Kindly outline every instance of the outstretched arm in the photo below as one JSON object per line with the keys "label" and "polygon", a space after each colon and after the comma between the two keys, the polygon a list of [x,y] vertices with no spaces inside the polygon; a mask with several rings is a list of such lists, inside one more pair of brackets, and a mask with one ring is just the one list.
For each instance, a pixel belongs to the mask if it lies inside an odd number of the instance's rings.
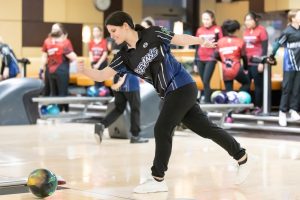
{"label": "outstretched arm", "polygon": [[77,65],[78,72],[83,74],[87,76],[95,81],[100,82],[102,82],[114,76],[114,75],[118,73],[110,67],[106,67],[102,70],[95,70],[97,69],[88,68],[84,67],[84,63],[82,62],[78,62],[78,67]]}
{"label": "outstretched arm", "polygon": [[179,35],[180,34],[175,34],[171,41],[171,44],[178,45],[178,46],[195,45],[200,45],[205,47],[212,48],[216,47],[216,43],[212,41],[206,40],[200,37],[197,37],[185,34]]}

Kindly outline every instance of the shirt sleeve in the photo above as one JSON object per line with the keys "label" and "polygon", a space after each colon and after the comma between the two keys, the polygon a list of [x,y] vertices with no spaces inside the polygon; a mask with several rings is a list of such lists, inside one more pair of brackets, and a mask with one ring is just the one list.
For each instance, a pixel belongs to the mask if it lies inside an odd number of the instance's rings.
{"label": "shirt sleeve", "polygon": [[88,44],[88,50],[91,51],[92,49],[92,42],[91,40]]}
{"label": "shirt sleeve", "polygon": [[43,52],[47,53],[47,48],[46,39],[43,43],[42,50]]}
{"label": "shirt sleeve", "polygon": [[104,51],[108,51],[107,46],[107,40],[105,39],[103,39],[103,47]]}
{"label": "shirt sleeve", "polygon": [[199,37],[201,29],[200,31],[200,28],[198,28],[196,32],[196,35],[194,36]]}
{"label": "shirt sleeve", "polygon": [[223,35],[224,37],[223,32],[221,27],[218,27],[219,31],[218,35],[219,39],[223,37]]}
{"label": "shirt sleeve", "polygon": [[246,54],[246,46],[244,41],[242,39],[241,42],[241,58],[243,62],[243,66],[245,70],[248,70],[248,60]]}
{"label": "shirt sleeve", "polygon": [[72,52],[73,52],[73,47],[70,41],[71,40],[66,40],[66,43],[63,50],[63,54],[66,55]]}
{"label": "shirt sleeve", "polygon": [[109,67],[110,67],[114,70],[121,76],[123,76],[125,73],[129,73],[129,71],[126,66],[120,53],[117,53],[114,57],[110,64],[109,63]]}
{"label": "shirt sleeve", "polygon": [[263,41],[268,40],[268,36],[267,32],[265,28],[261,26],[260,40]]}
{"label": "shirt sleeve", "polygon": [[283,32],[278,39],[276,39],[272,46],[273,48],[272,47],[272,51],[271,55],[274,56],[275,56],[277,52],[280,47],[280,46],[284,46],[288,38],[288,37],[285,31],[283,31]]}
{"label": "shirt sleeve", "polygon": [[156,37],[162,42],[165,44],[170,45],[172,39],[175,34],[167,29],[168,28],[157,26],[153,26],[149,28],[150,30],[151,28],[154,33],[155,37]]}

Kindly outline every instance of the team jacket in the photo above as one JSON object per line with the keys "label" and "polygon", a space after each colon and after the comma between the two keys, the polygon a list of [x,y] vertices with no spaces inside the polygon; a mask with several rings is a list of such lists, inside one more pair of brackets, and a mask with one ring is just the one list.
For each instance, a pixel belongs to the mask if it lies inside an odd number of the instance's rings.
{"label": "team jacket", "polygon": [[300,71],[300,30],[290,25],[282,32],[282,33],[280,37],[278,38],[273,46],[273,49],[272,54],[275,55],[277,51],[280,46],[285,46],[283,62],[283,67],[284,71]]}

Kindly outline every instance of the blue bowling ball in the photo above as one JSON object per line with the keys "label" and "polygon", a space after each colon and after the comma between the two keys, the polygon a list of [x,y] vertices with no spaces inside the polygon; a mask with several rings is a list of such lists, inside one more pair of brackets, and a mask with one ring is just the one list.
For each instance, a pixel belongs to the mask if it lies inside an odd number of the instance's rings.
{"label": "blue bowling ball", "polygon": [[227,104],[228,102],[228,98],[226,92],[222,92],[218,94],[215,99],[215,103],[218,104]]}
{"label": "blue bowling ball", "polygon": [[223,93],[219,90],[215,91],[212,93],[210,98],[211,102],[212,103],[216,103],[215,100],[217,96],[221,93]]}
{"label": "blue bowling ball", "polygon": [[46,105],[42,105],[40,109],[40,113],[43,115],[47,115],[48,113],[47,106]]}
{"label": "blue bowling ball", "polygon": [[58,106],[54,104],[50,105],[48,105],[47,108],[47,113],[50,115],[58,115],[60,112],[60,110]]}
{"label": "blue bowling ball", "polygon": [[95,86],[91,86],[87,88],[87,96],[92,97],[97,97],[99,92],[98,91],[97,87]]}

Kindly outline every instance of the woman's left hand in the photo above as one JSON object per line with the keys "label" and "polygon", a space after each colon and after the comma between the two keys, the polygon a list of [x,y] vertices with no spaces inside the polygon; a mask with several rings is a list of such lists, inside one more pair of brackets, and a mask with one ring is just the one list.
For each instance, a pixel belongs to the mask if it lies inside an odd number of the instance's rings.
{"label": "woman's left hand", "polygon": [[3,77],[2,75],[3,79],[5,79],[9,78],[9,68],[7,67],[4,68]]}
{"label": "woman's left hand", "polygon": [[262,73],[264,69],[264,64],[260,64],[262,63],[258,64],[258,72]]}
{"label": "woman's left hand", "polygon": [[118,84],[113,84],[112,86],[111,84],[111,89],[116,90],[114,91],[118,91],[120,87]]}

